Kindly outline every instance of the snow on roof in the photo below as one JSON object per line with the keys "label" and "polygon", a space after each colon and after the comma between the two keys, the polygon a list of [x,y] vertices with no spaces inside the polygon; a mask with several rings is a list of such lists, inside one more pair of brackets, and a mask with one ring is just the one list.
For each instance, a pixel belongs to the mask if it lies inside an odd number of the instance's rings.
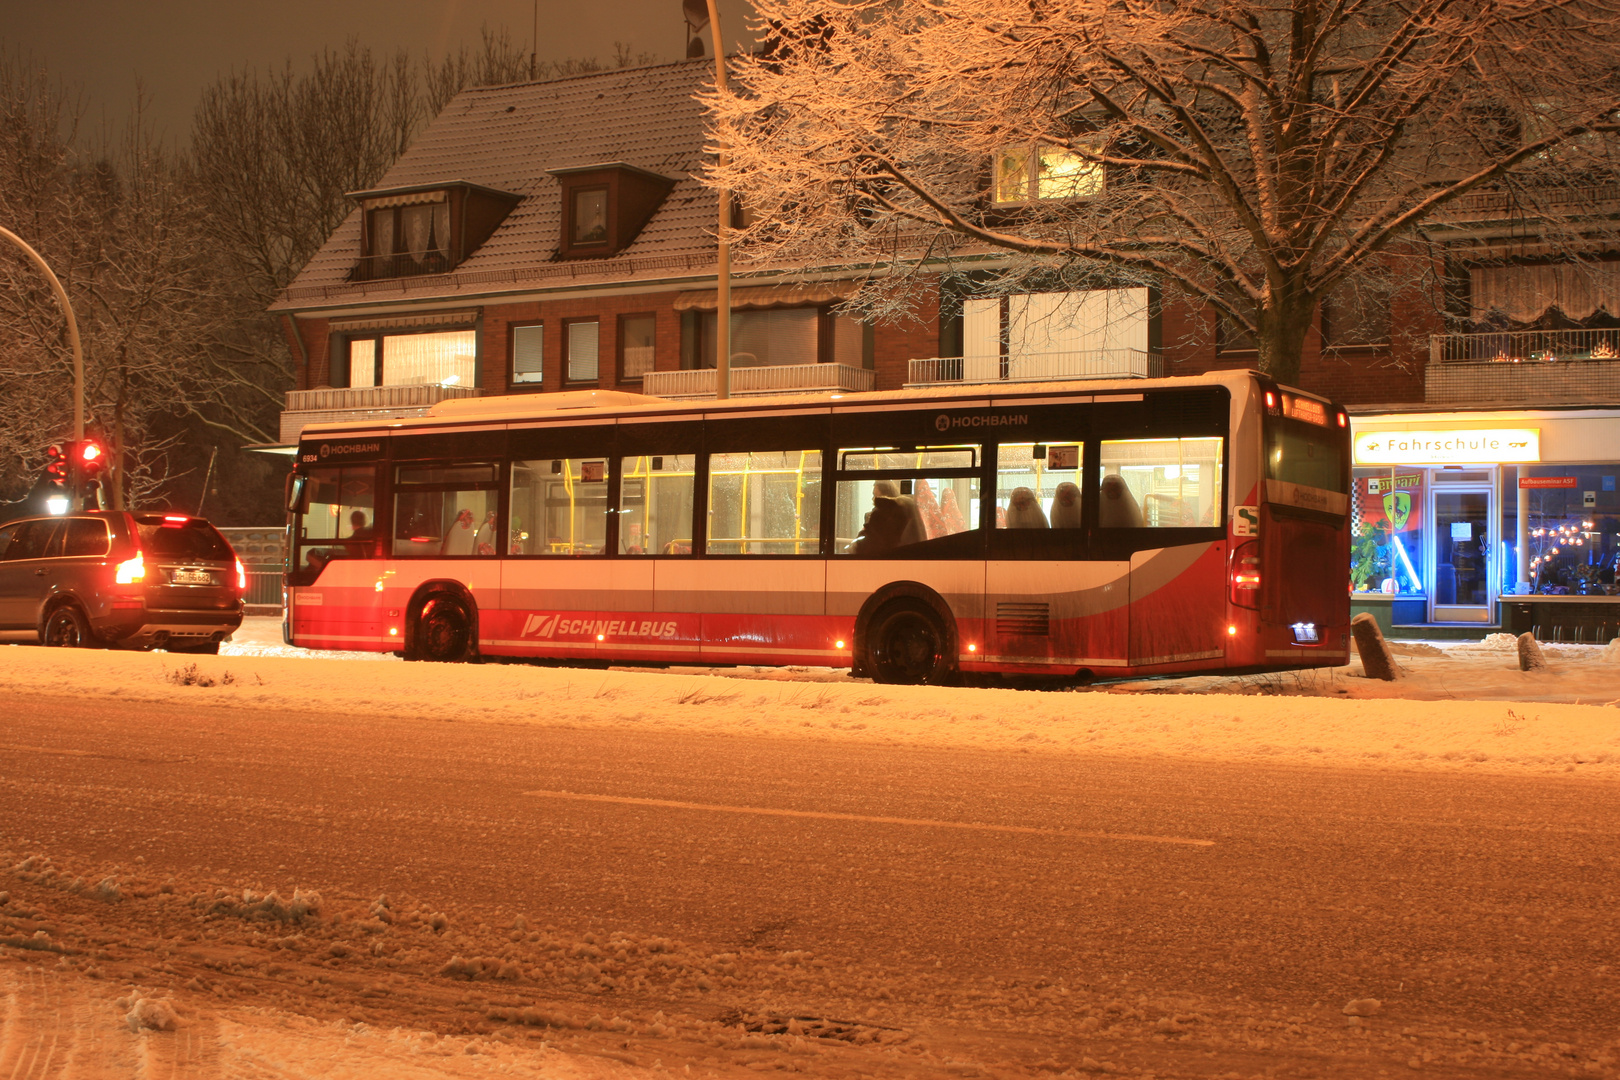
{"label": "snow on roof", "polygon": [[[304,267],[272,310],[294,310],[360,300],[379,292],[394,300],[473,294],[516,283],[648,277],[692,267],[713,268],[715,198],[694,177],[701,167],[705,137],[703,111],[695,95],[713,75],[709,61],[686,62],[610,71],[552,81],[474,88],[458,94],[371,190],[375,193],[469,183],[521,196],[521,200],[490,239],[450,275],[349,283],[348,276],[360,256],[362,215],[357,207]],[[611,259],[555,263],[551,258],[560,238],[561,206],[556,172],[607,160],[677,180],[674,188],[633,244]]]}

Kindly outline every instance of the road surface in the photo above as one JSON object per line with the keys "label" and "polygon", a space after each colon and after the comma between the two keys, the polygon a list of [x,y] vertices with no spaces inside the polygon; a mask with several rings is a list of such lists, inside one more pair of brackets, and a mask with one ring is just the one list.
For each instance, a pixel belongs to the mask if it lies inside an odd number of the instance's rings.
{"label": "road surface", "polygon": [[[440,721],[120,703],[114,698],[12,697],[0,714],[0,1077],[305,1075],[263,1063],[246,1071],[244,1016],[474,1038],[636,1076],[651,1068],[718,1077],[781,1069],[828,1077],[1090,1075],[1342,1077],[1620,1075],[1620,939],[1616,931],[1620,793],[1602,781],[1296,768],[848,744],[489,723],[447,701]],[[145,1039],[137,1062],[122,1017],[142,996],[180,1009],[179,1028]]]}

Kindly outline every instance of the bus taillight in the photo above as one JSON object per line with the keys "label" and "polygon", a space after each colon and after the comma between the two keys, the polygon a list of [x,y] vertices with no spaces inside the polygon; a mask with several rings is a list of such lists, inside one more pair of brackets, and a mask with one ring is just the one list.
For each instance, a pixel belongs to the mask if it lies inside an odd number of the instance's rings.
{"label": "bus taillight", "polygon": [[1258,593],[1261,586],[1260,547],[1254,540],[1237,546],[1232,555],[1230,581],[1230,599],[1233,604],[1248,608],[1258,608]]}

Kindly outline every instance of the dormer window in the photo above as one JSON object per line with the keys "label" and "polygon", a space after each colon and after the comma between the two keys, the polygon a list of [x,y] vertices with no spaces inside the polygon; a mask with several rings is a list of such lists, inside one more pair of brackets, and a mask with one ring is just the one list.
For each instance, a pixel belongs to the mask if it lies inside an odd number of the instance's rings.
{"label": "dormer window", "polygon": [[360,281],[447,273],[464,261],[483,244],[522,197],[462,181],[453,181],[444,184],[352,193],[364,212],[360,260],[351,276]]}
{"label": "dormer window", "polygon": [[621,161],[551,170],[560,185],[562,218],[557,257],[561,259],[602,258],[618,254],[633,243],[674,186],[674,180]]}

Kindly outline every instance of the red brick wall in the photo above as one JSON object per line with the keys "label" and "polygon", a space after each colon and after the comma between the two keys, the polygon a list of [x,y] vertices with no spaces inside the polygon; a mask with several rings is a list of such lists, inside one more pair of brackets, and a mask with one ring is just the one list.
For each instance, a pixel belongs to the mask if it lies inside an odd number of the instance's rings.
{"label": "red brick wall", "polygon": [[[329,384],[329,321],[325,319],[288,318],[283,320],[284,336],[295,363],[295,389],[302,390]],[[299,337],[303,343],[300,351]]]}
{"label": "red brick wall", "polygon": [[[617,389],[619,315],[652,313],[656,317],[655,370],[672,370],[680,368],[680,313],[672,308],[676,292],[619,296],[598,296],[486,306],[481,344],[483,385],[486,394],[506,394],[511,362],[510,326],[539,323],[544,326],[544,383],[520,385],[514,392],[567,390],[564,378],[566,370],[565,325],[567,320],[595,318],[599,321],[598,342],[599,378],[596,388]],[[626,389],[640,391],[640,382],[629,384]]]}
{"label": "red brick wall", "polygon": [[908,319],[901,323],[874,326],[873,347],[876,390],[900,389],[908,380],[908,361],[939,356],[939,291],[934,287],[918,299],[913,309],[914,319]]}

